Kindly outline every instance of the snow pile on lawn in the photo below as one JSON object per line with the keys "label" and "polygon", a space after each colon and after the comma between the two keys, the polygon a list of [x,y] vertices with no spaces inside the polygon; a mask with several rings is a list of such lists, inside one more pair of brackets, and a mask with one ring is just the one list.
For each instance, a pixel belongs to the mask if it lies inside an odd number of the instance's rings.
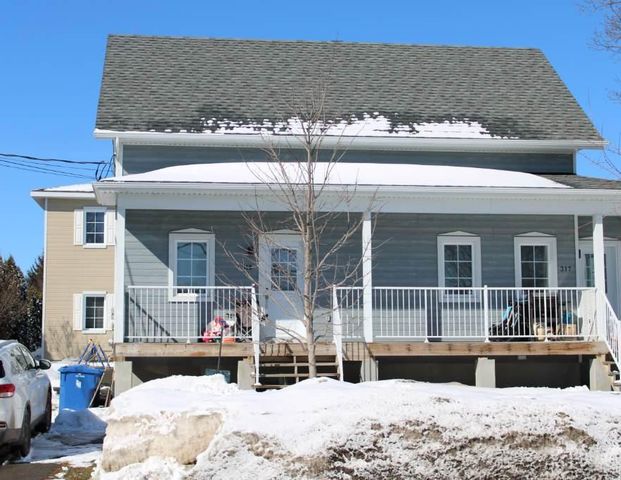
{"label": "snow pile on lawn", "polygon": [[[238,390],[218,377],[175,377],[149,382],[114,399],[101,464],[105,471],[106,464],[121,468],[110,473],[101,472],[103,479],[180,478],[196,479],[339,478],[618,478],[621,474],[621,397],[613,394],[590,392],[585,388],[563,390],[545,389],[481,389],[456,385],[438,385],[395,380],[354,385],[326,379],[309,380],[283,390],[261,393]],[[121,467],[114,444],[134,445],[136,451],[159,442],[169,448],[160,445],[135,463]],[[212,419],[207,430],[201,423],[206,417]],[[118,428],[116,436],[111,430],[115,424]]]}
{"label": "snow pile on lawn", "polygon": [[[407,164],[348,163],[340,162],[331,164],[327,162],[319,162],[315,164],[314,177],[318,183],[333,185],[428,187],[483,187],[506,188],[545,188],[568,189],[569,187],[534,174],[496,169],[450,166]],[[174,166],[143,173],[103,179],[99,184],[144,182],[149,183],[196,183],[233,184],[267,184],[272,183],[307,184],[309,178],[304,164],[292,162],[282,165],[282,169],[269,162],[232,162],[224,163],[182,165]]]}

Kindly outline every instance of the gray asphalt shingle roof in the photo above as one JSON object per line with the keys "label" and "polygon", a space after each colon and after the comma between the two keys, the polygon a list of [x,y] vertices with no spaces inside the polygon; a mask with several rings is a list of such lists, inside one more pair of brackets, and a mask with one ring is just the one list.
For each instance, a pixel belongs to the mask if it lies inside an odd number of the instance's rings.
{"label": "gray asphalt shingle roof", "polygon": [[309,99],[322,81],[326,83],[326,109],[329,118],[358,117],[376,112],[388,118],[392,126],[449,121],[478,122],[493,136],[526,139],[601,140],[600,136],[540,50],[533,49],[430,46],[362,43],[239,40],[133,36],[109,36],[96,125],[98,129],[120,131],[176,131],[202,132],[210,129],[205,122],[210,119],[248,122],[279,121],[292,116],[292,106]]}
{"label": "gray asphalt shingle roof", "polygon": [[617,180],[606,179],[584,176],[569,174],[564,175],[560,174],[539,175],[550,180],[578,189],[593,189],[616,190],[621,190],[621,181]]}

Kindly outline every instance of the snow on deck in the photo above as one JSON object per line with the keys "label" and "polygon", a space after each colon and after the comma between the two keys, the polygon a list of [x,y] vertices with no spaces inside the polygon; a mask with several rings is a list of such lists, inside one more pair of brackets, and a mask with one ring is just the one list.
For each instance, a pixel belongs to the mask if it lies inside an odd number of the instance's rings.
{"label": "snow on deck", "polygon": [[[539,388],[490,389],[395,380],[350,384],[323,378],[305,381],[282,390],[262,393],[237,390],[237,386],[225,384],[221,376],[203,377],[176,376],[148,382],[121,395],[113,401],[108,421],[140,418],[161,426],[161,434],[167,434],[180,415],[202,415],[218,411],[224,418],[221,428],[194,465],[179,465],[174,459],[153,457],[102,476],[102,480],[151,478],[183,478],[187,474],[193,479],[349,478],[620,478],[621,432],[621,396],[611,393],[591,392],[585,387],[562,390]],[[136,442],[130,436],[112,441]],[[142,435],[139,427],[135,435]]]}
{"label": "snow on deck", "polygon": [[[486,187],[509,188],[572,188],[533,174],[503,170],[467,167],[408,164],[343,163],[330,163],[318,162],[315,166],[314,178],[316,183],[335,185],[404,186],[419,187]],[[206,183],[225,184],[306,183],[305,164],[292,162],[283,164],[283,170],[279,170],[280,164],[268,162],[233,162],[174,166],[143,173],[103,179],[100,184],[141,182],[150,183]]]}

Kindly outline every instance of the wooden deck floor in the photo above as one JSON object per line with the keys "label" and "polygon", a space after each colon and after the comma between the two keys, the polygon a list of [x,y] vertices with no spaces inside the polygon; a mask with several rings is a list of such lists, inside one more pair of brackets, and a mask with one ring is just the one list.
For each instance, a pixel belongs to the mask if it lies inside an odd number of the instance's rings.
{"label": "wooden deck floor", "polygon": [[[422,356],[474,356],[479,357],[492,356],[556,356],[579,355],[598,355],[607,353],[606,345],[602,342],[570,341],[551,341],[547,342],[492,342],[488,343],[478,342],[414,342],[372,343],[352,342],[344,344],[344,358],[350,362],[367,358]],[[125,343],[115,345],[114,356],[116,360],[139,357],[218,357],[219,344],[191,343]],[[298,343],[261,343],[261,355],[265,357],[274,357],[303,356],[305,352],[304,347]],[[222,344],[222,357],[251,357],[253,353],[252,343]],[[335,348],[333,343],[318,343],[316,349],[317,355],[335,355]]]}

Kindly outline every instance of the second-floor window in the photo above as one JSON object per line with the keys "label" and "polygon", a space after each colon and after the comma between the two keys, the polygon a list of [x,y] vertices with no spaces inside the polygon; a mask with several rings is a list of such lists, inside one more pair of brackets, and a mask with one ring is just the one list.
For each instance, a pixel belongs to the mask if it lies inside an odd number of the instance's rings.
{"label": "second-floor window", "polygon": [[101,209],[84,209],[84,245],[105,245],[105,210]]}

